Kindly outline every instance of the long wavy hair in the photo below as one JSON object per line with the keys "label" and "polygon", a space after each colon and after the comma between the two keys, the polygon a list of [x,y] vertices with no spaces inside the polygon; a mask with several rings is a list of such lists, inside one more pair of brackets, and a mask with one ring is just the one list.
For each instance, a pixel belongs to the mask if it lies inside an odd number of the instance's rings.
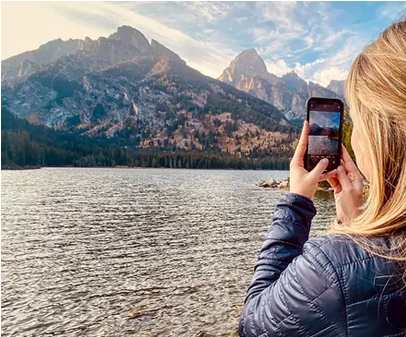
{"label": "long wavy hair", "polygon": [[[362,246],[372,253],[388,259],[406,262],[406,83],[406,16],[394,23],[381,33],[377,40],[365,47],[355,60],[350,70],[346,83],[346,99],[352,115],[356,117],[358,135],[361,140],[360,145],[364,154],[364,160],[368,160],[370,169],[369,176],[370,189],[361,213],[355,218],[344,224],[334,223],[330,229],[330,233],[338,233],[350,235]],[[381,247],[371,247],[368,238],[382,236],[390,237],[392,245],[386,250]],[[402,278],[406,283],[406,269]]]}

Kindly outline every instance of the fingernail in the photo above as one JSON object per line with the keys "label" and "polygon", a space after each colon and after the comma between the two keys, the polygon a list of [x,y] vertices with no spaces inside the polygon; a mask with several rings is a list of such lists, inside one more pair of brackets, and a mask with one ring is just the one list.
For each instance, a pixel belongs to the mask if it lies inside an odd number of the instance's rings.
{"label": "fingernail", "polygon": [[320,161],[324,164],[328,164],[329,162],[330,161],[326,158],[324,158]]}
{"label": "fingernail", "polygon": [[343,173],[343,167],[341,166],[340,165],[337,169],[337,171],[341,173],[342,171]]}

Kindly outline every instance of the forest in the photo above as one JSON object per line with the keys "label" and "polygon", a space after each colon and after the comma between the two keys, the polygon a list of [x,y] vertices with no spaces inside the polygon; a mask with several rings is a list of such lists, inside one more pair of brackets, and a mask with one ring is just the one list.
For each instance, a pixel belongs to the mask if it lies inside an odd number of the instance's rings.
{"label": "forest", "polygon": [[72,132],[54,130],[41,125],[34,125],[23,119],[17,118],[3,107],[1,116],[2,124],[2,142],[1,153],[2,169],[15,169],[35,166],[40,167],[44,166],[105,167],[125,166],[134,167],[196,168],[215,169],[270,169],[283,170],[288,169],[290,157],[286,152],[276,153],[269,156],[264,153],[259,152],[250,157],[245,156],[240,153],[235,154],[225,153],[218,149],[210,148],[185,150],[174,147],[165,148],[165,144],[143,148],[139,146],[122,145],[119,139],[103,137],[88,137]]}

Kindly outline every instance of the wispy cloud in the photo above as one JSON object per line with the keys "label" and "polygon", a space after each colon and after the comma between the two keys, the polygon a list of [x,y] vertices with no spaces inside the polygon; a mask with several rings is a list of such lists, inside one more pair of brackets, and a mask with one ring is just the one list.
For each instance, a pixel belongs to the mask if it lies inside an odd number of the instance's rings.
{"label": "wispy cloud", "polygon": [[338,51],[336,55],[324,58],[323,57],[303,64],[298,62],[291,66],[290,66],[282,59],[272,62],[267,61],[266,64],[269,71],[279,76],[293,70],[301,77],[306,80],[316,82],[326,87],[332,79],[342,80],[346,78],[349,68],[354,58],[362,49],[365,45],[367,41],[359,36],[352,36],[346,40],[341,50]]}
{"label": "wispy cloud", "polygon": [[196,14],[204,18],[209,22],[214,22],[220,20],[224,18],[228,15],[229,11],[233,4],[234,3],[228,2],[211,2],[205,1],[207,2],[178,2],[182,6],[190,13]]}
{"label": "wispy cloud", "polygon": [[[111,34],[118,26],[125,25],[129,25],[138,29],[145,34],[147,38],[157,40],[176,52],[191,66],[210,76],[218,76],[224,68],[228,65],[229,61],[234,55],[234,51],[229,49],[226,45],[211,43],[204,43],[193,38],[179,30],[172,28],[146,16],[137,13],[114,3],[104,2],[51,2],[45,4],[40,10],[46,13],[56,15],[54,22],[55,26],[54,31],[61,27],[57,22],[67,25],[67,30],[72,27],[76,28],[71,33],[70,38],[83,38],[88,35],[94,38]],[[39,35],[49,29],[49,23],[44,23],[41,31],[36,33]],[[61,36],[60,35],[47,38],[50,40]],[[36,29],[42,28],[37,26]],[[79,35],[79,28],[81,28]]]}
{"label": "wispy cloud", "polygon": [[406,2],[222,2],[148,2],[58,2],[2,3],[2,59],[29,49],[34,49],[49,40],[57,38],[77,38],[107,36],[123,24],[131,25],[144,33],[148,39],[155,39],[177,53],[191,66],[209,76],[218,77],[222,71],[237,54],[246,48],[256,48],[267,64],[269,71],[279,75],[294,70],[305,79],[326,85],[330,79],[344,79],[352,61],[365,43],[369,42],[395,18],[402,9],[406,8]]}
{"label": "wispy cloud", "polygon": [[323,85],[327,85],[331,79],[336,79],[341,80],[346,78],[350,66],[356,55],[360,53],[367,42],[366,39],[360,36],[350,36],[345,42],[341,50],[338,51],[337,54],[325,60],[319,64],[319,67],[315,66],[310,69],[313,71],[312,78],[313,80]]}
{"label": "wispy cloud", "polygon": [[403,9],[405,9],[406,7],[406,2],[395,2],[391,1],[393,2],[386,2],[384,6],[382,8],[380,12],[381,17],[386,18],[393,21],[397,19],[402,15],[406,15],[406,11],[402,11],[404,12],[402,13],[399,12],[399,6],[403,5]]}

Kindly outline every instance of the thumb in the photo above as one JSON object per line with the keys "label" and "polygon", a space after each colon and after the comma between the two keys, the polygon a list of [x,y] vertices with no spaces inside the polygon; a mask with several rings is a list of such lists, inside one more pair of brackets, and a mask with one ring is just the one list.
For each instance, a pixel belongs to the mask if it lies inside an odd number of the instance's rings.
{"label": "thumb", "polygon": [[319,178],[323,173],[327,167],[329,163],[329,161],[327,158],[323,158],[323,159],[319,161],[315,168],[310,172],[311,177],[315,179],[319,180]]}
{"label": "thumb", "polygon": [[348,178],[346,173],[342,165],[340,165],[337,169],[337,177],[341,185],[343,190],[347,190],[353,186]]}

